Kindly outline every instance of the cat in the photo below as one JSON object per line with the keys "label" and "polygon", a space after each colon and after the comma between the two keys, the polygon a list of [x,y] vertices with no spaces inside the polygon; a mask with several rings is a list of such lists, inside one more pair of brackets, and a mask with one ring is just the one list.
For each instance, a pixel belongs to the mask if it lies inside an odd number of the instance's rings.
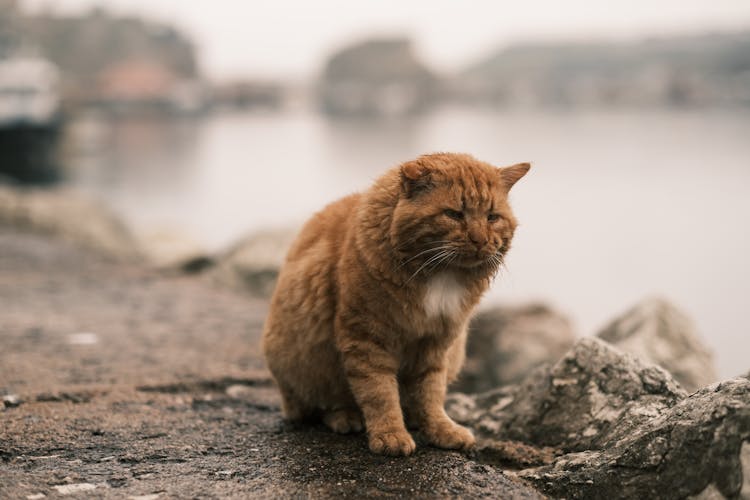
{"label": "cat", "polygon": [[289,250],[277,282],[263,334],[264,356],[281,392],[284,417],[293,421],[320,418],[333,432],[346,433],[366,429],[370,451],[390,455],[411,455],[416,445],[405,424],[418,428],[429,444],[446,449],[468,449],[476,443],[471,431],[453,422],[443,410],[447,384],[456,378],[464,359],[468,317],[502,264],[517,225],[507,199],[508,191],[531,168],[527,162],[500,169],[466,154],[438,153],[418,157],[386,172],[364,193],[350,195],[325,207],[308,221]]}

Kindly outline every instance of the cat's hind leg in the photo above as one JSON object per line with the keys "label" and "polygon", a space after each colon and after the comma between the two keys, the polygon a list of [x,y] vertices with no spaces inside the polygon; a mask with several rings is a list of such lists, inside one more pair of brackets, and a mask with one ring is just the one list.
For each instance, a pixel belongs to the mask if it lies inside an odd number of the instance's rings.
{"label": "cat's hind leg", "polygon": [[296,397],[291,389],[283,383],[278,384],[282,398],[282,409],[285,419],[289,421],[296,422],[307,420],[312,416],[313,412],[303,401]]}
{"label": "cat's hind leg", "polygon": [[325,425],[335,432],[342,434],[361,432],[364,428],[363,419],[359,409],[352,407],[326,411],[323,415],[322,420]]}

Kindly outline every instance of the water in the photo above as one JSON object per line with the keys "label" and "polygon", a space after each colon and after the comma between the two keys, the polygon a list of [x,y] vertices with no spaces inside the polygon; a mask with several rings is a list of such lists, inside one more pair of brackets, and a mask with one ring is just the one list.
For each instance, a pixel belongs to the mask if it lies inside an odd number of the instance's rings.
{"label": "water", "polygon": [[375,123],[331,121],[312,113],[219,115],[200,121],[164,122],[108,122],[85,119],[73,125],[68,157],[72,173],[69,183],[107,200],[135,227],[146,231],[177,228],[210,249],[220,249],[247,232],[268,227],[301,223],[309,214],[335,198],[366,187],[382,170],[426,151],[464,151],[499,165],[533,161],[531,173],[514,187],[512,200],[520,225],[508,263],[509,273],[497,281],[486,302],[544,300],[571,314],[580,334],[592,334],[611,318],[647,295],[663,295],[690,313],[716,355],[723,378],[745,372],[750,368],[750,343],[746,312],[750,309],[750,111],[599,111],[577,112],[519,111],[505,113],[447,108],[414,120]]}

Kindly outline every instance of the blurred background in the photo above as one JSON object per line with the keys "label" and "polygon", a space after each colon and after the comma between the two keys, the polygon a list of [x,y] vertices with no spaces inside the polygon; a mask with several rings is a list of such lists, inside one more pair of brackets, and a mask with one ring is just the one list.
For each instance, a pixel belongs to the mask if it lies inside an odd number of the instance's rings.
{"label": "blurred background", "polygon": [[342,0],[251,2],[192,0],[0,0],[0,174],[6,183],[65,187],[105,201],[140,235],[170,235],[213,253],[258,230],[294,227],[329,201],[368,186],[383,170],[428,151],[462,151],[498,165],[532,161],[532,172],[514,188],[513,203],[521,224],[505,272],[486,299],[487,303],[541,300],[570,313],[580,334],[591,334],[621,310],[649,295],[664,296],[688,311],[715,353],[722,378],[747,370],[750,296],[750,4],[747,0],[532,1],[528,2],[423,0],[367,2]]}

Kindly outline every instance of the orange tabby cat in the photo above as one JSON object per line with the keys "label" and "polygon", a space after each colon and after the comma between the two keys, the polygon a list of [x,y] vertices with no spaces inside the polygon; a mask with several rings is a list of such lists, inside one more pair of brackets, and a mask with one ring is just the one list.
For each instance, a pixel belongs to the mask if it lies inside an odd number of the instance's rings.
{"label": "orange tabby cat", "polygon": [[467,155],[442,153],[423,156],[386,172],[369,190],[334,202],[308,220],[289,252],[276,286],[264,332],[264,354],[281,391],[285,416],[292,421],[317,416],[334,431],[344,433],[366,429],[371,451],[391,455],[409,455],[416,448],[403,417],[420,429],[429,444],[454,450],[471,447],[475,441],[472,432],[449,419],[443,408],[447,384],[455,378],[463,361],[469,316],[501,264],[517,224],[506,199],[509,190],[529,169],[527,162],[500,169]]}

